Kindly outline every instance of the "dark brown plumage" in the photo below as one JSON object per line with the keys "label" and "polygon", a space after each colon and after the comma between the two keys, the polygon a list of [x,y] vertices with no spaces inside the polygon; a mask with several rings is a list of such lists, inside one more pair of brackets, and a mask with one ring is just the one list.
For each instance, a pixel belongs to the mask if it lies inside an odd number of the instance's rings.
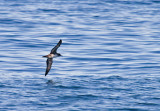
{"label": "dark brown plumage", "polygon": [[44,56],[42,56],[47,58],[46,64],[47,64],[46,72],[45,73],[45,77],[47,75],[51,68],[53,62],[53,58],[60,56],[62,55],[58,53],[57,54],[57,50],[60,46],[62,42],[62,40],[60,40],[55,47],[51,50],[50,54]]}

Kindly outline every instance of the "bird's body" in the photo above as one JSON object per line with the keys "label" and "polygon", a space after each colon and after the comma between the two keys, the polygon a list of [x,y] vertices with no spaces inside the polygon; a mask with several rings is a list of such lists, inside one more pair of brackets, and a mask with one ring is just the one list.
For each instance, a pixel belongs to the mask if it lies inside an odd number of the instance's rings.
{"label": "bird's body", "polygon": [[47,64],[46,72],[45,73],[45,77],[47,75],[51,68],[53,62],[53,58],[60,56],[62,55],[58,53],[57,54],[57,50],[60,46],[62,42],[62,40],[60,40],[56,46],[51,50],[50,54],[44,56],[42,56],[47,58],[46,64]]}
{"label": "bird's body", "polygon": [[45,56],[42,56],[48,58],[53,58],[54,56],[54,54],[49,54]]}

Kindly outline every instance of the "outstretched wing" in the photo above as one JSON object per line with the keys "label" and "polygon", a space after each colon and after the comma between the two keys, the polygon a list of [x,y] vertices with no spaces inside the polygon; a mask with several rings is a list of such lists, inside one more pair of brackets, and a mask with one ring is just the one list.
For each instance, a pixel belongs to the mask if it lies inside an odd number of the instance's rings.
{"label": "outstretched wing", "polygon": [[50,54],[55,54],[57,50],[60,46],[62,42],[62,40],[60,40],[55,47],[51,50]]}
{"label": "outstretched wing", "polygon": [[48,58],[46,62],[47,66],[46,70],[45,75],[46,76],[50,70],[53,62],[53,59],[52,58]]}

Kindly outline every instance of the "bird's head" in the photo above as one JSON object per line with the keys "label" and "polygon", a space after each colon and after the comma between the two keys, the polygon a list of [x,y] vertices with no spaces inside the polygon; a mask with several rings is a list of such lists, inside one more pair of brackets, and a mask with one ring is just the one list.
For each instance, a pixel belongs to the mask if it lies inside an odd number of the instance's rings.
{"label": "bird's head", "polygon": [[57,56],[63,56],[59,53],[57,53]]}

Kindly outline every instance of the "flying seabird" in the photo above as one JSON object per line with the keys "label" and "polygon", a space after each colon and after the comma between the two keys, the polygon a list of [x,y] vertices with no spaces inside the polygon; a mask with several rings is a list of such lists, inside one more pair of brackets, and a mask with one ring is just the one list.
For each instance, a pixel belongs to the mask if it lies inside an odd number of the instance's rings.
{"label": "flying seabird", "polygon": [[45,77],[47,75],[51,68],[53,62],[53,58],[60,56],[62,55],[59,53],[57,53],[57,50],[60,46],[62,42],[62,40],[60,40],[55,47],[51,50],[50,54],[43,56],[44,57],[48,58],[47,59],[46,63],[47,65],[46,72],[45,73]]}

